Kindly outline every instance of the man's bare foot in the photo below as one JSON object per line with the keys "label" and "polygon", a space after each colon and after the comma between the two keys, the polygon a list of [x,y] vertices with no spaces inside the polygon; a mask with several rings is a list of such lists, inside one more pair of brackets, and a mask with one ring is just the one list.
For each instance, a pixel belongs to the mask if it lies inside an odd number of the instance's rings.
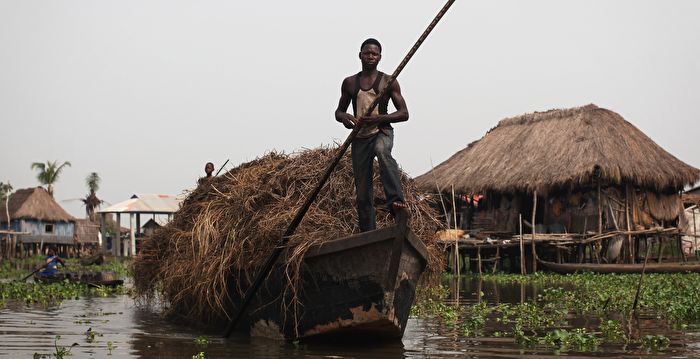
{"label": "man's bare foot", "polygon": [[392,203],[392,207],[394,210],[398,210],[407,209],[408,207],[408,205],[404,202],[400,201],[396,201]]}

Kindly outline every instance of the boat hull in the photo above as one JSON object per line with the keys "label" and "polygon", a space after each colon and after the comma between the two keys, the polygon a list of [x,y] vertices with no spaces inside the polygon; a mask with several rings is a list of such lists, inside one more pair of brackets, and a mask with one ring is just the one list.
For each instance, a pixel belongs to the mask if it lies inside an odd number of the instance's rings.
{"label": "boat hull", "polygon": [[415,295],[416,285],[427,264],[427,250],[421,241],[409,230],[396,227],[368,232],[324,243],[307,251],[301,270],[301,289],[297,292],[298,306],[292,303],[293,294],[283,271],[278,265],[254,299],[241,327],[247,329],[251,335],[284,339],[311,338],[321,336],[333,336],[371,338],[402,338]]}
{"label": "boat hull", "polygon": [[89,272],[85,273],[67,272],[59,272],[52,276],[47,277],[36,274],[34,277],[35,281],[45,283],[54,283],[67,281],[87,284],[91,286],[115,286],[123,284],[123,280],[117,278],[116,274],[112,271],[103,271],[99,272]]}

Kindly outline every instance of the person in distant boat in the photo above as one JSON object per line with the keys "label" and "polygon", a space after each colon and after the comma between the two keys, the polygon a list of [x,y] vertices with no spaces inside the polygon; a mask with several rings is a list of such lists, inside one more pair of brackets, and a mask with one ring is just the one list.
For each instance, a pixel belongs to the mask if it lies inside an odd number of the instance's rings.
{"label": "person in distant boat", "polygon": [[51,277],[56,275],[58,271],[57,269],[57,265],[60,264],[65,268],[65,261],[58,256],[54,248],[49,248],[48,251],[44,266],[44,270],[39,273],[39,276],[44,277]]}
{"label": "person in distant boat", "polygon": [[[382,88],[386,87],[390,76],[377,70],[377,66],[381,59],[382,46],[376,39],[370,38],[362,43],[359,54],[362,70],[358,73],[344,79],[341,86],[341,96],[334,117],[347,128],[352,129],[356,126],[362,126],[352,144],[352,162],[357,198],[357,208],[361,232],[376,229],[375,211],[373,204],[373,163],[375,156],[379,164],[380,179],[383,186],[388,206],[391,213],[407,208],[401,184],[400,170],[396,161],[391,154],[394,136],[392,123],[408,121],[409,115],[398,81],[393,82],[370,115],[363,116],[377,96]],[[391,99],[396,111],[388,114],[388,100]],[[347,113],[348,106],[352,103],[353,115]]]}
{"label": "person in distant boat", "polygon": [[211,162],[207,162],[205,166],[205,170],[206,176],[204,177],[200,177],[198,181],[198,185],[201,185],[208,182],[213,177],[212,173],[214,172],[214,164]]}

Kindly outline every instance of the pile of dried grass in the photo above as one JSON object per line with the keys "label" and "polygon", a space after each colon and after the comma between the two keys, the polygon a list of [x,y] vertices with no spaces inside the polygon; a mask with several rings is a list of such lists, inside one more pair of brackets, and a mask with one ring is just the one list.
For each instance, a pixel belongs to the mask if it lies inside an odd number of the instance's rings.
{"label": "pile of dried grass", "polygon": [[[250,278],[270,254],[281,235],[335,153],[335,149],[319,148],[288,155],[273,152],[238,167],[195,189],[184,201],[172,222],[145,240],[133,265],[137,293],[148,300],[158,287],[169,305],[167,310],[195,321],[233,315],[226,312],[228,300],[227,281],[234,269],[233,277],[244,275]],[[307,249],[315,244],[359,232],[355,201],[354,185],[350,158],[346,154],[310,209],[289,243],[294,248],[286,260],[290,288],[297,285],[299,266]],[[425,243],[429,250],[428,272],[438,273],[442,268],[442,259],[436,244],[435,232],[441,227],[436,211],[424,200],[419,200],[417,188],[406,175],[402,173],[402,182],[411,213],[411,228]],[[383,192],[379,180],[375,178],[375,199],[378,229],[394,223],[383,202]],[[247,288],[237,287],[241,293]]]}

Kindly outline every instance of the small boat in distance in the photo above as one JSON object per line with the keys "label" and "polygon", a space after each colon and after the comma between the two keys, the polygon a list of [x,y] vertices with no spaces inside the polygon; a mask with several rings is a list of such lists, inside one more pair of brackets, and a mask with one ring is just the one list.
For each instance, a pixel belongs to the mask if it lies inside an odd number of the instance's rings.
{"label": "small boat in distance", "polygon": [[123,285],[124,281],[118,278],[118,277],[114,271],[100,271],[98,272],[86,272],[82,273],[74,272],[60,272],[50,276],[43,276],[39,274],[35,275],[34,278],[36,282],[47,283],[55,283],[67,281],[72,282],[83,283],[92,286],[114,286]]}

